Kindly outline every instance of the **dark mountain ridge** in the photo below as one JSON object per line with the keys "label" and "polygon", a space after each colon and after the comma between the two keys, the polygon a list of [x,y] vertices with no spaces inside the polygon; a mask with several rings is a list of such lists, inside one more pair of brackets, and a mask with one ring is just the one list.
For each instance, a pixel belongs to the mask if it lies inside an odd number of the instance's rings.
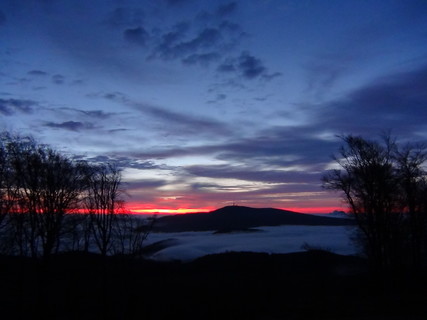
{"label": "dark mountain ridge", "polygon": [[200,231],[212,231],[219,230],[224,231],[243,230],[256,227],[265,226],[294,225],[321,226],[333,226],[354,225],[353,221],[349,219],[333,218],[299,213],[285,210],[270,208],[254,208],[242,206],[228,206],[206,213],[195,213],[191,214],[167,216],[158,219],[154,231],[167,232]]}

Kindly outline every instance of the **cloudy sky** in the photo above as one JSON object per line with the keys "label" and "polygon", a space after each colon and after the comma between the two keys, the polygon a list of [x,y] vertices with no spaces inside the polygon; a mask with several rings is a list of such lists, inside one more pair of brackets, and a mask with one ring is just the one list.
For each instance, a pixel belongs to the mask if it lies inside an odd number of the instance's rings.
{"label": "cloudy sky", "polygon": [[388,130],[404,141],[424,141],[427,137],[427,3],[423,0],[380,1],[348,0],[253,0],[227,1],[181,0],[0,0],[0,130],[32,135],[40,141],[77,158],[101,162],[117,162],[122,169],[130,209],[215,208],[234,203],[249,206],[286,208],[306,212],[323,212],[342,207],[339,195],[322,190],[320,177],[331,164],[331,156],[342,143],[336,136],[348,133],[374,137]]}

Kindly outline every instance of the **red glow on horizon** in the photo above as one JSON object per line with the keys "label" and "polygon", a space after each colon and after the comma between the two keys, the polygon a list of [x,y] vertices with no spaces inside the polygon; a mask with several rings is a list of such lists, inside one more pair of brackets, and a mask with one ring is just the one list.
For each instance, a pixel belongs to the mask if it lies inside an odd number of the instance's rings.
{"label": "red glow on horizon", "polygon": [[[220,208],[218,207],[213,207],[191,208],[157,208],[153,206],[140,205],[134,202],[133,204],[126,206],[130,213],[139,214],[160,214],[164,215],[173,214],[180,214],[197,213],[210,212]],[[299,213],[316,214],[323,214],[330,213],[334,211],[345,211],[345,209],[341,207],[288,207],[284,208],[277,208],[279,209],[297,212]],[[255,206],[261,208],[261,207],[265,208],[267,206]]]}
{"label": "red glow on horizon", "polygon": [[151,205],[141,205],[137,203],[133,203],[126,206],[128,210],[132,213],[137,214],[178,214],[197,213],[214,211],[216,208],[211,207],[195,208],[191,208],[190,206],[186,208],[172,208],[158,207]]}
{"label": "red glow on horizon", "polygon": [[181,208],[175,209],[159,209],[161,208],[153,209],[143,209],[134,208],[130,209],[131,214],[132,213],[139,214],[181,214],[194,213],[209,212],[215,210],[213,209],[200,208],[198,209]]}

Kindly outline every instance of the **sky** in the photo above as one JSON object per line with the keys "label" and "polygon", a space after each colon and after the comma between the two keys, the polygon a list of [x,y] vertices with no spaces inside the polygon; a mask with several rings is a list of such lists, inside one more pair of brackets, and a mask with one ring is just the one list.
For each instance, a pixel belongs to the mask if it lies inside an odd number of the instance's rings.
{"label": "sky", "polygon": [[321,176],[334,165],[332,158],[342,143],[339,136],[352,134],[374,139],[387,130],[403,142],[421,142],[427,140],[427,0],[327,0],[251,0],[229,1],[181,0],[0,0],[0,130],[31,136],[76,159],[116,163],[122,170],[128,208],[135,212],[167,210],[174,212],[209,210],[232,204],[260,207],[274,207],[310,213],[346,209],[339,194],[321,189]]}

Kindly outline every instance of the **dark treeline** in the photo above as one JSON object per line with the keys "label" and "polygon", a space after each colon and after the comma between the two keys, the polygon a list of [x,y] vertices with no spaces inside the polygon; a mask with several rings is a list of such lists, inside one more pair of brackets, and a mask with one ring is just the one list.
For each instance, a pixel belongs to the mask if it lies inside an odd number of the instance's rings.
{"label": "dark treeline", "polygon": [[359,232],[355,239],[367,256],[374,271],[397,271],[408,270],[412,271],[427,266],[427,184],[425,163],[427,159],[427,154],[424,145],[401,145],[387,135],[381,141],[369,140],[359,137],[350,135],[342,137],[344,143],[335,159],[340,169],[333,170],[324,176],[324,186],[328,189],[340,191],[349,207],[359,226]]}
{"label": "dark treeline", "polygon": [[0,253],[4,254],[45,258],[61,251],[76,251],[97,252],[103,255],[112,254],[126,254],[137,255],[149,231],[151,223],[125,213],[120,171],[114,164],[92,164],[85,161],[76,161],[43,144],[39,143],[30,137],[23,137],[5,132],[0,135]]}

